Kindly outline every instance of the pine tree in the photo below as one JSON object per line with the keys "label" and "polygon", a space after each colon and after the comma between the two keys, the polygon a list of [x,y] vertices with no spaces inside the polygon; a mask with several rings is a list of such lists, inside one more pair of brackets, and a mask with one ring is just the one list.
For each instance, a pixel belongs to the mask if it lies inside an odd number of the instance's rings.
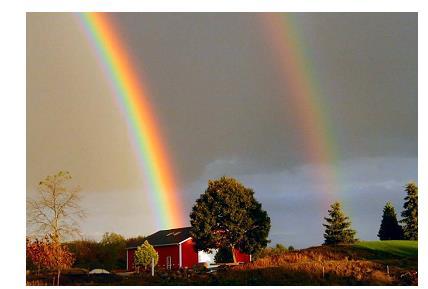
{"label": "pine tree", "polygon": [[418,189],[417,185],[413,182],[407,184],[405,189],[407,194],[405,198],[405,202],[403,206],[404,210],[401,215],[404,218],[399,222],[403,223],[404,238],[408,240],[418,240]]}
{"label": "pine tree", "polygon": [[351,222],[347,216],[344,213],[339,202],[336,202],[331,205],[331,209],[328,210],[329,216],[324,218],[326,220],[326,224],[323,224],[325,231],[324,236],[326,245],[337,244],[349,243],[353,243],[358,240],[355,237],[356,231],[351,228]]}
{"label": "pine tree", "polygon": [[383,214],[378,236],[380,240],[401,240],[403,237],[403,233],[402,228],[398,223],[396,214],[395,209],[392,204],[391,202],[387,202],[383,210]]}

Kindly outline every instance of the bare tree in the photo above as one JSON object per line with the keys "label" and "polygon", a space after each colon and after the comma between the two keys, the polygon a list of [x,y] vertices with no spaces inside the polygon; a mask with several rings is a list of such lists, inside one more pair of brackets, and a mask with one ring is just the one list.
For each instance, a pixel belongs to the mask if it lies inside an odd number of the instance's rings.
{"label": "bare tree", "polygon": [[31,227],[34,234],[39,236],[50,235],[54,241],[61,241],[67,237],[80,236],[78,221],[85,217],[85,213],[80,206],[80,191],[79,187],[70,189],[64,184],[72,178],[69,172],[60,171],[57,174],[47,177],[38,184],[38,194],[36,198],[27,198],[27,222]]}

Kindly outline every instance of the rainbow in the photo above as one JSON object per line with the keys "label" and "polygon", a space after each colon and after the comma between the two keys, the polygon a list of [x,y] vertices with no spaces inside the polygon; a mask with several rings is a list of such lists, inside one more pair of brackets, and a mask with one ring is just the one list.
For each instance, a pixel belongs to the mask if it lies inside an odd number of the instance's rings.
{"label": "rainbow", "polygon": [[165,142],[161,135],[150,100],[147,84],[137,72],[131,55],[121,38],[113,17],[105,13],[78,13],[77,18],[87,37],[109,82],[118,103],[126,119],[132,140],[144,177],[145,188],[148,192],[150,202],[154,212],[154,221],[158,229],[164,229],[184,226],[188,222],[184,216],[178,187],[173,173],[173,169],[165,146]]}
{"label": "rainbow", "polygon": [[261,13],[260,17],[262,24],[264,34],[268,36],[266,43],[271,45],[275,56],[274,60],[277,64],[280,75],[284,82],[284,92],[287,93],[287,105],[291,105],[295,113],[295,118],[302,132],[300,141],[304,147],[304,156],[308,163],[315,164],[324,166],[317,173],[314,179],[325,195],[335,199],[339,189],[338,178],[339,172],[335,168],[337,164],[337,148],[331,122],[328,116],[328,110],[327,103],[321,99],[321,94],[317,84],[316,79],[313,75],[314,68],[309,61],[309,57],[305,53],[306,50],[297,30],[291,15],[275,13]]}

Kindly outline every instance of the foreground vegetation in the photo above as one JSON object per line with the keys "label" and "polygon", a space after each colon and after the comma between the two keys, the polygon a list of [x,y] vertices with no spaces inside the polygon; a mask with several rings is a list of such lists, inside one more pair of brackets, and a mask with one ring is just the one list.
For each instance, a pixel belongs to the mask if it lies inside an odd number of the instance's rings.
{"label": "foreground vegetation", "polygon": [[[86,274],[65,274],[62,285],[417,285],[417,262],[418,258],[417,251],[418,241],[370,241],[368,242],[359,242],[353,245],[325,246],[314,247],[306,249],[284,252],[263,257],[251,263],[232,267],[221,267],[215,272],[207,272],[201,269],[173,271],[167,272],[157,270],[155,277],[151,277],[149,273],[135,274],[124,276],[114,274],[99,276],[90,276]],[[28,285],[37,284],[42,285],[44,280],[28,277]]]}

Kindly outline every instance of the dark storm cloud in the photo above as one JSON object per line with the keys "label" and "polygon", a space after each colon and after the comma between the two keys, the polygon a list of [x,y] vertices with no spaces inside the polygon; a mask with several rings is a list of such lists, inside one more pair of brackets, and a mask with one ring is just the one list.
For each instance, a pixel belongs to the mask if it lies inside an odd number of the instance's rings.
{"label": "dark storm cloud", "polygon": [[[322,218],[325,214],[325,205],[337,197],[343,201],[361,238],[375,239],[379,215],[385,202],[391,199],[399,211],[402,203],[402,187],[406,181],[417,178],[417,13],[313,13],[293,14],[291,18],[313,78],[308,84],[313,86],[321,100],[322,108],[331,126],[331,142],[337,145],[335,169],[338,173],[340,185],[338,195],[323,195],[313,177],[323,165],[308,162],[300,124],[295,119],[284,79],[278,73],[276,52],[272,49],[259,15],[251,13],[150,14],[146,13],[117,13],[114,18],[141,74],[149,88],[149,95],[166,140],[181,185],[187,215],[196,197],[205,190],[208,179],[224,175],[234,176],[256,190],[256,195],[272,218],[271,240],[301,247],[322,242]],[[39,179],[60,169],[69,169],[84,190],[84,203],[93,214],[84,225],[84,231],[92,236],[110,230],[130,235],[151,233],[151,224],[136,224],[128,220],[145,219],[152,213],[142,190],[142,179],[129,138],[127,126],[83,33],[70,14],[28,14],[27,21],[27,187],[30,195]]]}

